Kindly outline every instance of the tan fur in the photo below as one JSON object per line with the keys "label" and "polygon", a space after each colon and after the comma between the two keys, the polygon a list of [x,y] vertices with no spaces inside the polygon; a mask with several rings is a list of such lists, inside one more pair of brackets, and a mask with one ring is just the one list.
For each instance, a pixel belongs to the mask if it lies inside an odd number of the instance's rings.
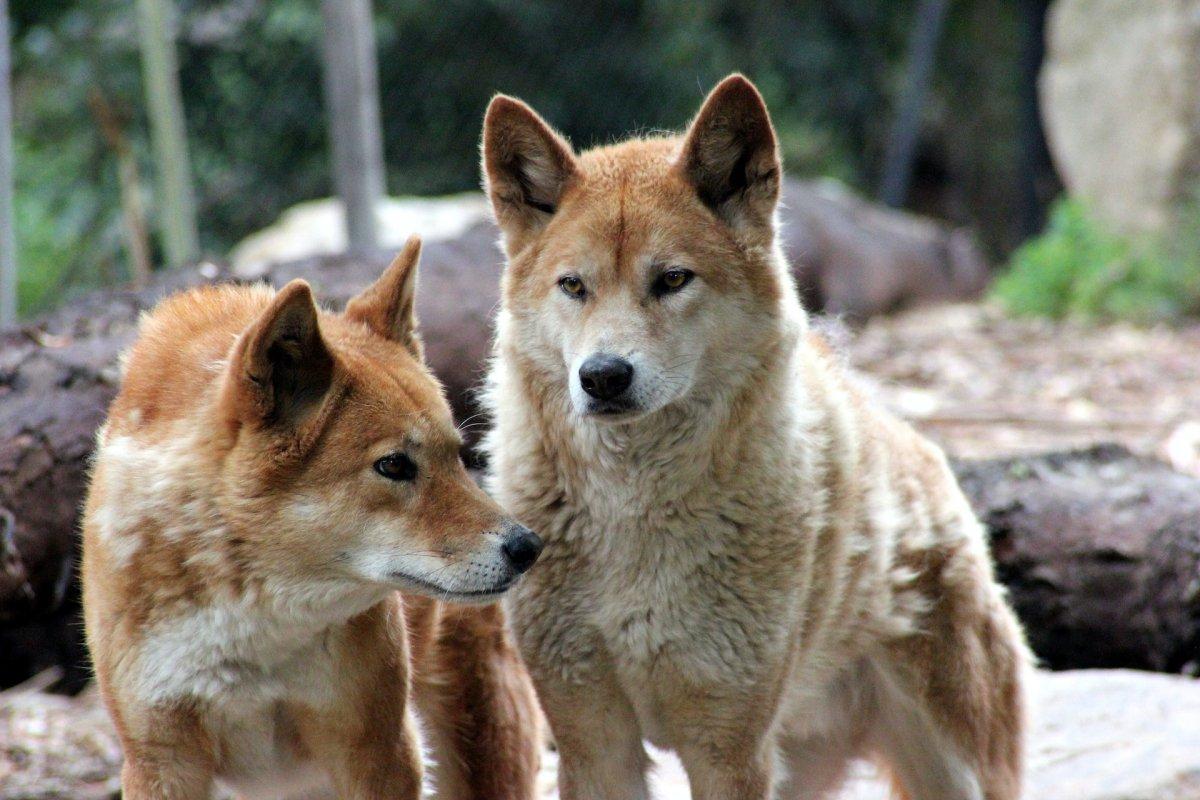
{"label": "tan fur", "polygon": [[[247,797],[312,797],[331,790],[340,798],[417,798],[423,781],[420,735],[408,703],[410,687],[434,766],[432,777],[440,798],[532,798],[540,743],[537,707],[497,605],[454,606],[441,601],[491,602],[517,579],[501,552],[501,534],[516,528],[473,482],[457,458],[461,442],[440,388],[421,361],[412,308],[419,243],[414,238],[384,275],[338,315],[317,310],[307,285],[297,280],[277,293],[263,286],[199,288],[167,299],[142,320],[139,338],[127,356],[123,386],[101,431],[83,525],[85,618],[97,679],[125,751],[124,798],[207,798],[217,782]],[[394,452],[409,453],[419,468],[414,481],[389,480],[373,468],[377,459]]]}
{"label": "tan fur", "polygon": [[[680,754],[697,799],[823,798],[839,784],[849,759],[871,755],[888,765],[900,792],[915,800],[1014,800],[1019,795],[1023,728],[1022,676],[1030,661],[1021,632],[994,578],[982,531],[937,448],[867,400],[845,376],[828,347],[809,332],[776,237],[775,212],[781,176],[775,140],[763,101],[746,79],[734,75],[715,88],[684,138],[637,139],[578,155],[527,107],[512,98],[496,97],[484,121],[484,173],[509,257],[488,394],[496,425],[488,440],[494,496],[547,540],[542,563],[509,601],[515,629],[560,750],[563,800],[646,798],[644,738]],[[603,351],[635,366],[628,409],[608,412],[581,388],[580,361]],[[696,276],[676,293],[656,294],[657,280],[670,268],[688,269]],[[559,286],[564,275],[586,288],[578,295]]]}

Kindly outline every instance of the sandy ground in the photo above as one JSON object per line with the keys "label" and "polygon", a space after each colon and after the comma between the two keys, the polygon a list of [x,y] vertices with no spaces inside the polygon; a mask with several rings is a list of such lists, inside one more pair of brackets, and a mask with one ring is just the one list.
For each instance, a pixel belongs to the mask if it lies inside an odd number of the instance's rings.
{"label": "sandy ground", "polygon": [[849,360],[885,402],[956,456],[983,457],[1067,448],[1105,441],[1121,442],[1136,452],[1161,457],[1180,470],[1200,475],[1200,324],[1176,328],[1140,329],[1125,325],[1093,326],[1037,320],[1013,320],[986,305],[956,305],[916,310],[870,322],[862,330],[835,332]]}

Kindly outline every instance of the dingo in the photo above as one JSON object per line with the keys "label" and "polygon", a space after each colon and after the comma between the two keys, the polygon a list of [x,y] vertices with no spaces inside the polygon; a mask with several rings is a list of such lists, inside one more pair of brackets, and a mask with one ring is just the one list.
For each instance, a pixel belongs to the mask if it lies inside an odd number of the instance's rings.
{"label": "dingo", "polygon": [[1022,755],[1022,681],[1029,660],[1019,627],[994,577],[983,533],[937,448],[863,397],[807,325],[779,246],[775,220],[782,173],[775,135],[761,96],[746,79],[733,75],[713,90],[684,137],[639,139],[578,154],[525,104],[502,95],[491,102],[483,131],[483,172],[508,257],[489,394],[496,425],[487,442],[495,498],[546,539],[544,563],[511,597],[514,626],[560,751],[563,800],[646,798],[644,738],[679,753],[697,800],[823,797],[840,783],[848,760],[864,754],[885,763],[899,792],[913,800],[1013,800],[1019,793]]}
{"label": "dingo", "polygon": [[308,284],[295,280],[277,293],[267,287],[210,286],[173,296],[147,315],[125,364],[124,384],[101,431],[84,521],[84,593],[87,631],[99,684],[124,748],[123,795],[128,800],[208,798],[215,782],[247,797],[414,798],[422,791],[422,764],[407,702],[410,686],[436,763],[433,780],[443,798],[532,798],[540,745],[537,709],[497,605],[465,609],[433,600],[492,603],[532,565],[542,546],[535,535],[510,520],[475,486],[458,459],[460,439],[439,386],[424,366],[412,308],[419,243],[414,237],[382,277],[337,315],[317,310]]}

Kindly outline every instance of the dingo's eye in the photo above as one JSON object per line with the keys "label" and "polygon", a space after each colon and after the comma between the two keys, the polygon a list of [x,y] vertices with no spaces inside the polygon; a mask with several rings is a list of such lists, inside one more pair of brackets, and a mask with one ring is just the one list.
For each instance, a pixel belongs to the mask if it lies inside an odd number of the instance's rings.
{"label": "dingo's eye", "polygon": [[566,275],[559,279],[558,284],[564,293],[573,298],[578,299],[582,299],[586,293],[586,289],[582,280],[578,276],[572,275]]}
{"label": "dingo's eye", "polygon": [[652,288],[654,295],[660,296],[678,291],[688,284],[694,277],[694,273],[690,270],[678,268],[674,268],[665,271],[657,278]]}
{"label": "dingo's eye", "polygon": [[382,476],[394,481],[411,481],[416,478],[418,470],[414,461],[404,453],[392,453],[378,459],[374,464],[375,471]]}

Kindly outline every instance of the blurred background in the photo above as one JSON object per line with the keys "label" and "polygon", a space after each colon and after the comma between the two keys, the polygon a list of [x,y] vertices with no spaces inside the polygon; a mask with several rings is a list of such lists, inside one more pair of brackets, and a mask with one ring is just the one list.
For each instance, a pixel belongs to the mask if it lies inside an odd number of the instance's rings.
{"label": "blurred background", "polygon": [[[744,71],[757,82],[773,112],[791,175],[835,177],[864,194],[970,227],[998,263],[1038,230],[1061,184],[1047,154],[1035,95],[1047,3],[1038,0],[766,2],[679,2],[675,0],[591,3],[376,0],[370,27],[377,51],[379,102],[387,191],[396,195],[446,194],[478,187],[478,135],[482,109],[496,90],[519,95],[534,105],[578,146],[596,145],[638,130],[679,129],[714,82],[731,71]],[[122,224],[121,160],[130,160],[146,218],[153,264],[164,261],[151,115],[144,78],[148,32],[139,28],[132,0],[11,0],[16,216],[20,310],[33,314],[81,290],[131,279]],[[218,257],[294,203],[334,193],[323,91],[322,15],[318,0],[183,0],[166,4],[175,56],[200,253]]]}
{"label": "blurred background", "polygon": [[[443,0],[0,0],[0,798],[112,798],[119,752],[90,682],[79,630],[77,518],[94,431],[118,385],[117,355],[135,336],[137,315],[170,291],[205,282],[306,279],[335,307],[372,279],[409,232],[425,236],[419,314],[430,360],[462,420],[477,415],[471,393],[484,371],[501,263],[488,207],[478,189],[478,142],[483,109],[496,91],[524,98],[581,149],[643,132],[681,129],[719,78],[738,70],[756,82],[771,108],[788,174],[781,214],[784,244],[805,302],[874,394],[946,448],[974,507],[989,528],[996,564],[1041,661],[1029,797],[1050,800],[1200,800],[1200,398],[1200,0],[722,0],[571,3]],[[879,796],[868,779],[854,797]]]}

